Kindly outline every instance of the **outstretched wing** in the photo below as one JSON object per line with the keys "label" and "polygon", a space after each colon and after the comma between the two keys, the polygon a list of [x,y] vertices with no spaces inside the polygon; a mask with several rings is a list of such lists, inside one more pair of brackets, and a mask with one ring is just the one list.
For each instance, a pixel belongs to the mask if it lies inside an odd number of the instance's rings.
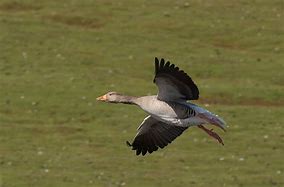
{"label": "outstretched wing", "polygon": [[132,144],[130,144],[127,140],[127,144],[132,147],[133,150],[136,150],[136,155],[140,155],[138,154],[142,153],[143,157],[147,152],[152,153],[153,151],[157,151],[159,147],[163,148],[173,141],[174,139],[183,133],[183,131],[187,129],[187,127],[183,127],[171,125],[162,122],[157,120],[150,116],[147,116],[138,128],[138,132],[135,137]]}
{"label": "outstretched wing", "polygon": [[154,82],[158,87],[158,99],[160,100],[167,101],[188,100],[197,100],[199,97],[199,92],[198,88],[194,82],[192,80],[183,70],[179,70],[179,68],[169,62],[169,61],[165,63],[165,61],[163,58],[159,61],[157,57],[155,59],[155,75]]}

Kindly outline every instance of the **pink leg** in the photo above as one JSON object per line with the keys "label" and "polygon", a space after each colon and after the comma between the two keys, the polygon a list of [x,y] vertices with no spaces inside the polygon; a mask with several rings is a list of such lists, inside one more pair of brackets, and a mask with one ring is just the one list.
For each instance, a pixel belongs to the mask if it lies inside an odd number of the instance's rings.
{"label": "pink leg", "polygon": [[213,132],[213,129],[210,130],[201,125],[198,125],[198,127],[205,131],[207,134],[214,138],[218,140],[218,142],[222,144],[223,145],[224,145],[223,141],[219,135],[217,133]]}

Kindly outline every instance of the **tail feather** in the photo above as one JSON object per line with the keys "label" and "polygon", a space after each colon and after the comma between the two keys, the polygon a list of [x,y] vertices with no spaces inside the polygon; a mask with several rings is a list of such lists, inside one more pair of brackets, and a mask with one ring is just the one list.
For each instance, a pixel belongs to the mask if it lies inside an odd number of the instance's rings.
{"label": "tail feather", "polygon": [[197,106],[198,105],[192,105],[191,107],[193,106],[194,110],[198,113],[198,117],[199,116],[206,120],[207,122],[217,126],[221,128],[225,131],[225,127],[227,126],[225,121],[222,118],[215,114],[201,107]]}

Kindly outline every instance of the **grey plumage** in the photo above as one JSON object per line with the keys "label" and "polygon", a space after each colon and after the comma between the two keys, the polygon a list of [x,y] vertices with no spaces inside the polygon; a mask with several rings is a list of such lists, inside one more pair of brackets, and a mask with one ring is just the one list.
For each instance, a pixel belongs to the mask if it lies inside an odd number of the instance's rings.
{"label": "grey plumage", "polygon": [[138,106],[149,114],[137,129],[138,131],[132,143],[127,141],[127,145],[131,147],[135,150],[137,155],[155,152],[160,148],[162,149],[183,133],[189,126],[197,126],[199,127],[211,136],[223,144],[222,139],[214,132],[203,127],[201,124],[210,123],[224,129],[225,122],[214,114],[192,103],[188,102],[188,100],[195,100],[199,98],[199,91],[196,85],[188,75],[173,64],[168,61],[166,63],[164,59],[159,60],[155,57],[155,73],[154,82],[158,88],[158,94],[151,96],[135,97],[122,95],[115,92],[110,92],[96,99],[103,101],[113,103],[133,104]]}

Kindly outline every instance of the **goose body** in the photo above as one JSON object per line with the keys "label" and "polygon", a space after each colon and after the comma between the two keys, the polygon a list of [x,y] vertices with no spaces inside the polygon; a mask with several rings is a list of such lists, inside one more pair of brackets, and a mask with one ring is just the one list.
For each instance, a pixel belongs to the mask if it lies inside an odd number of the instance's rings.
{"label": "goose body", "polygon": [[97,98],[97,100],[113,103],[133,104],[138,106],[147,113],[149,114],[137,129],[138,131],[132,143],[126,142],[134,150],[136,150],[136,155],[150,153],[166,146],[173,141],[176,137],[180,135],[189,127],[196,126],[203,130],[208,134],[219,141],[222,145],[224,143],[217,133],[204,127],[203,124],[211,124],[219,127],[225,131],[225,122],[216,115],[203,108],[188,101],[189,100],[196,100],[199,96],[199,91],[196,85],[188,75],[173,64],[169,62],[165,63],[164,59],[159,60],[155,57],[155,77],[153,82],[158,86],[159,91],[157,95],[137,97],[121,95],[115,92],[110,92],[102,96]]}
{"label": "goose body", "polygon": [[205,113],[213,117],[217,116],[208,111],[191,103],[173,102],[174,101],[169,102],[163,101],[157,99],[157,96],[145,96],[143,97],[138,98],[135,102],[139,107],[154,118],[160,121],[162,121],[168,124],[186,127],[198,125],[202,123],[208,122],[196,115],[200,113]]}

